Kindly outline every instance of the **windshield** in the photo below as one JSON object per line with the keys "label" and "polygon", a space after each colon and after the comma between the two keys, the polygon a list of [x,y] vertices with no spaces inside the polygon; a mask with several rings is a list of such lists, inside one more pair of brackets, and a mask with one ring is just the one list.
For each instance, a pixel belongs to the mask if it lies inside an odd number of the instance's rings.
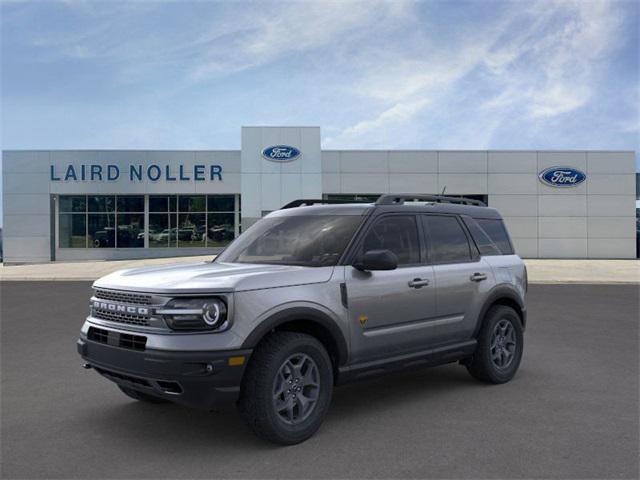
{"label": "windshield", "polygon": [[362,219],[362,216],[342,215],[315,215],[311,216],[284,216],[262,219],[245,232],[217,257],[215,261],[224,262],[293,265],[316,267],[336,265],[348,243]]}

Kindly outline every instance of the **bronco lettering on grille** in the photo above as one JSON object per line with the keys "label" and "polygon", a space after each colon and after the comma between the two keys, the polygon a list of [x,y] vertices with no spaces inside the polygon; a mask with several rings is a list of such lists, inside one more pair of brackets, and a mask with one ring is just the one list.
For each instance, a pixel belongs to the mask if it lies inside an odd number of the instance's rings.
{"label": "bronco lettering on grille", "polygon": [[113,312],[123,313],[137,315],[145,316],[149,314],[149,309],[146,307],[141,307],[126,305],[112,303],[108,302],[100,301],[93,301],[93,307],[100,310],[105,310]]}

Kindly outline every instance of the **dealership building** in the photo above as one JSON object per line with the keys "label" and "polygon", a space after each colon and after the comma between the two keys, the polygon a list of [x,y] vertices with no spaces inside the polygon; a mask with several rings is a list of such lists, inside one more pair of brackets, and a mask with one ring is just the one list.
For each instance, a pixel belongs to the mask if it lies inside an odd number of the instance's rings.
{"label": "dealership building", "polygon": [[368,201],[383,193],[462,195],[480,200],[499,210],[504,217],[517,252],[524,258],[636,258],[636,192],[635,153],[631,151],[502,151],[370,150],[322,150],[320,127],[265,127],[242,127],[240,150],[39,150],[3,152],[3,246],[5,263],[122,259],[214,253],[263,216],[293,200],[302,198]]}

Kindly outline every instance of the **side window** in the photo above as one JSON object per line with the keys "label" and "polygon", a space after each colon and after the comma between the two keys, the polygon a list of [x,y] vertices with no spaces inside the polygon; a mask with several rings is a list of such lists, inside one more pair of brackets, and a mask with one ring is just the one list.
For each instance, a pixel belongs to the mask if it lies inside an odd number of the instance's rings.
{"label": "side window", "polygon": [[514,253],[514,251],[502,220],[498,219],[476,219],[478,223],[487,234],[489,236],[504,255],[510,255]]}
{"label": "side window", "polygon": [[478,224],[475,220],[469,217],[463,217],[463,220],[472,236],[479,250],[481,255],[487,256],[498,255],[503,254],[483,229]]}
{"label": "side window", "polygon": [[471,261],[472,257],[470,247],[467,236],[456,217],[451,216],[423,215],[424,226],[429,238],[430,258],[431,263],[437,264],[448,263],[461,263]]}
{"label": "side window", "polygon": [[394,216],[381,217],[381,219],[375,222],[364,238],[361,251],[364,252],[371,250],[386,249],[395,253],[398,258],[398,265],[416,264],[420,262],[420,246],[417,229],[416,221],[414,216]]}

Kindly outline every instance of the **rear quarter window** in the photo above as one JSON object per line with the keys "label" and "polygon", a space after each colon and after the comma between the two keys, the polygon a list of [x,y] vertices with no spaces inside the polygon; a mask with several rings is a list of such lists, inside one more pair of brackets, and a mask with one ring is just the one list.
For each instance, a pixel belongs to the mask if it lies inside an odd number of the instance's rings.
{"label": "rear quarter window", "polygon": [[481,255],[485,256],[489,255],[490,256],[502,255],[502,252],[489,236],[475,220],[469,217],[463,217],[463,220],[469,231]]}
{"label": "rear quarter window", "polygon": [[500,219],[475,219],[478,224],[484,231],[499,249],[503,255],[510,255],[514,253],[513,247],[510,241],[504,222]]}

